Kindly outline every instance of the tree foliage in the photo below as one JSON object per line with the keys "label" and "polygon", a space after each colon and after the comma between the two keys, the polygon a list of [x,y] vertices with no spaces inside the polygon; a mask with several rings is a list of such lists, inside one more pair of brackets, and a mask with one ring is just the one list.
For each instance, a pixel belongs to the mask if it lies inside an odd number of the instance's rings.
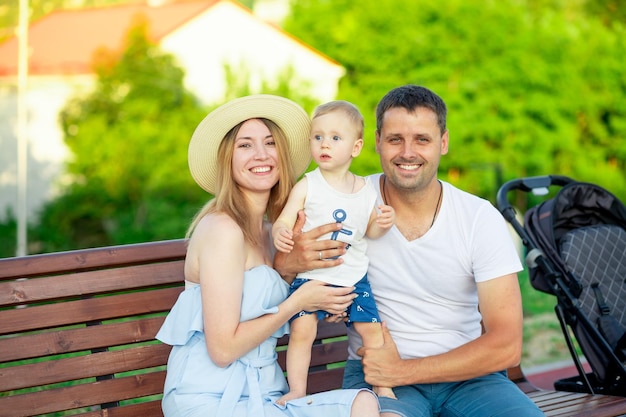
{"label": "tree foliage", "polygon": [[[365,175],[381,169],[374,148],[374,110],[379,98],[391,88],[406,83],[424,84],[439,93],[449,106],[450,153],[442,159],[441,177],[465,189],[493,200],[497,186],[504,180],[525,176],[560,174],[602,185],[626,200],[626,77],[622,63],[626,52],[626,31],[619,13],[611,13],[613,0],[506,0],[429,2],[425,0],[361,0],[295,0],[285,30],[340,63],[348,70],[340,85],[339,97],[358,104],[366,118],[366,149],[353,165],[356,171]],[[139,22],[129,34],[125,51],[121,55],[102,50],[95,65],[98,81],[92,94],[72,100],[63,112],[62,121],[67,143],[75,158],[67,166],[70,184],[62,195],[44,208],[39,225],[28,235],[39,242],[40,252],[181,237],[192,215],[209,197],[192,182],[186,163],[187,143],[196,125],[207,112],[183,86],[183,72],[171,58],[145,39],[145,24]],[[247,70],[228,68],[226,81],[230,87],[226,99],[255,92],[275,93],[295,99],[310,111],[316,103],[307,97],[307,87],[294,85],[296,76],[290,68],[256,92],[247,85]],[[517,201],[519,207],[535,202]]]}
{"label": "tree foliage", "polygon": [[[127,44],[121,56],[112,51],[101,50],[95,63],[98,83],[91,94],[73,98],[62,111],[61,118],[66,142],[74,157],[67,165],[70,184],[61,196],[45,206],[33,235],[41,252],[178,238],[183,236],[194,214],[211,197],[195,184],[188,170],[187,153],[189,140],[195,128],[208,111],[183,86],[184,72],[176,65],[172,56],[162,52],[147,40],[145,22],[139,21],[128,34]],[[248,85],[248,71],[226,68],[228,91],[222,102],[248,94],[263,93],[282,95],[302,104],[307,109],[311,111],[315,103],[308,93],[307,87],[289,67],[272,80],[263,81],[258,92]]]}
{"label": "tree foliage", "polygon": [[622,26],[626,23],[626,8],[624,4],[624,0],[586,0],[584,4],[587,12],[598,17],[607,27]]}
{"label": "tree foliage", "polygon": [[441,95],[449,106],[450,153],[442,159],[441,176],[463,188],[493,200],[499,172],[504,180],[525,176],[559,174],[603,185],[625,200],[626,193],[626,74],[623,70],[623,58],[626,54],[626,33],[619,24],[608,29],[599,18],[586,14],[582,4],[545,0],[512,0],[473,2],[462,0],[447,0],[445,4],[423,0],[392,0],[382,3],[376,0],[296,0],[293,5],[291,17],[285,24],[287,31],[345,65],[347,73],[340,86],[339,97],[356,103],[366,116],[366,150],[354,165],[366,174],[379,165],[374,152],[374,110],[377,102],[390,88],[407,83],[426,85]]}
{"label": "tree foliage", "polygon": [[121,56],[111,51],[100,51],[95,66],[98,77],[97,85],[90,95],[72,99],[62,111],[61,118],[66,142],[74,157],[66,166],[71,178],[71,185],[61,197],[46,206],[42,214],[38,233],[45,251],[183,237],[188,220],[208,196],[193,183],[187,167],[187,144],[194,128],[206,113],[191,94],[184,89],[183,82],[184,73],[175,63],[172,57],[159,51],[156,46],[147,41],[145,23],[140,22],[129,32],[126,48]]}
{"label": "tree foliage", "polygon": [[16,245],[17,233],[17,220],[15,215],[10,208],[7,208],[3,219],[0,223],[0,258],[5,257],[11,257],[16,255],[17,243]]}

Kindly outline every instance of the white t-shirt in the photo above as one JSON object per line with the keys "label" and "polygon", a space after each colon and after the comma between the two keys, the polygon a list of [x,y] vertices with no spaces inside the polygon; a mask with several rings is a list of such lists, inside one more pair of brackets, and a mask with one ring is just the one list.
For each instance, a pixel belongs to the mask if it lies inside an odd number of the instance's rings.
{"label": "white t-shirt", "polygon": [[307,231],[315,227],[334,222],[343,222],[343,230],[325,235],[319,239],[324,240],[333,238],[339,241],[351,244],[343,258],[344,262],[338,266],[304,272],[297,275],[298,278],[315,279],[334,285],[343,286],[351,286],[358,282],[367,272],[368,266],[368,259],[366,254],[367,242],[365,235],[371,214],[377,198],[377,194],[369,179],[365,177],[365,186],[354,193],[341,193],[328,184],[318,168],[306,174],[308,188],[304,206],[306,221],[302,231]]}
{"label": "white t-shirt", "polygon": [[[478,310],[477,283],[489,280],[520,271],[522,266],[510,233],[502,216],[490,202],[460,190],[443,181],[443,196],[439,213],[432,228],[421,237],[408,242],[395,226],[379,239],[369,240],[367,253],[370,261],[368,276],[382,320],[386,322],[402,358],[418,358],[444,353],[475,339],[481,334],[481,316]],[[354,329],[348,328],[350,359],[360,359],[354,352],[363,344]],[[369,177],[378,193],[378,202],[381,203],[379,183],[380,173]]]}

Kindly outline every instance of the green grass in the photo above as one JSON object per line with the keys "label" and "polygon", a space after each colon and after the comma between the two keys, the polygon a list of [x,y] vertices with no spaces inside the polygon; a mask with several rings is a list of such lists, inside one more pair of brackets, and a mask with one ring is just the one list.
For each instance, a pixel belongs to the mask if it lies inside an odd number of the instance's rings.
{"label": "green grass", "polygon": [[[519,273],[519,278],[524,314],[524,325],[523,346],[522,365],[526,367],[562,361],[571,359],[564,336],[554,309],[557,301],[555,296],[541,292],[533,288],[528,277],[528,270]],[[582,353],[579,346],[574,343],[579,357]]]}
{"label": "green grass", "polygon": [[552,295],[541,292],[533,288],[530,282],[527,269],[526,269],[518,274],[522,298],[523,308],[525,317],[529,317],[546,313],[554,313],[554,307],[556,304],[556,297]]}

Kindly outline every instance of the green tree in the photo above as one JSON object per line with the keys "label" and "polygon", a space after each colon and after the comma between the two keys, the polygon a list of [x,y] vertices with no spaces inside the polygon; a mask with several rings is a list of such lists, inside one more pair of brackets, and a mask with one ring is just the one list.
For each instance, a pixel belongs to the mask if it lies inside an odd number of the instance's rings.
{"label": "green tree", "polygon": [[11,209],[7,207],[4,219],[0,223],[0,258],[15,256],[16,250],[17,224],[17,221],[15,216]]}
{"label": "green tree", "polygon": [[100,51],[95,66],[98,78],[94,91],[86,97],[78,97],[70,101],[62,112],[61,118],[66,141],[74,156],[66,168],[72,179],[72,184],[61,197],[46,206],[42,214],[38,235],[44,243],[42,250],[46,251],[182,237],[189,220],[208,195],[194,184],[188,172],[186,159],[187,143],[196,125],[206,113],[193,96],[183,86],[183,71],[175,64],[172,56],[160,52],[156,46],[147,41],[145,23],[139,22],[129,33],[126,47],[121,57],[110,51]]}
{"label": "green tree", "polygon": [[376,0],[296,0],[285,26],[290,33],[337,60],[348,70],[340,85],[339,96],[358,104],[366,118],[366,149],[354,166],[366,173],[379,169],[372,165],[375,105],[382,95],[391,88],[406,83],[422,84],[438,92],[449,105],[450,154],[442,159],[441,176],[462,188],[494,200],[497,174],[501,171],[503,180],[524,176],[559,174],[603,185],[622,198],[626,197],[626,74],[623,70],[623,58],[626,54],[626,34],[622,26],[609,29],[597,18],[584,14],[580,6],[570,6],[568,2],[541,0],[469,2],[465,0],[447,0],[445,4],[423,0],[391,0],[383,4]]}
{"label": "green tree", "polygon": [[586,11],[592,15],[597,16],[603,23],[609,27],[612,27],[616,25],[623,26],[626,24],[626,5],[623,0],[587,0],[585,3]]}
{"label": "green tree", "polygon": [[[38,242],[36,251],[41,252],[149,241],[182,237],[194,214],[211,197],[193,182],[187,167],[187,146],[194,129],[207,112],[183,86],[183,71],[175,65],[172,56],[163,53],[146,39],[146,24],[139,22],[129,33],[126,47],[121,56],[109,51],[100,51],[95,66],[97,77],[96,87],[91,94],[71,99],[62,112],[61,119],[66,141],[74,156],[66,167],[72,182],[62,195],[44,207],[32,238]],[[244,69],[235,70],[226,66],[227,94],[220,103],[236,97],[256,93],[278,94],[299,102],[310,112],[316,102],[309,96],[310,87],[296,76],[292,68],[286,68],[272,80],[262,82],[258,92],[248,85],[249,72]]]}

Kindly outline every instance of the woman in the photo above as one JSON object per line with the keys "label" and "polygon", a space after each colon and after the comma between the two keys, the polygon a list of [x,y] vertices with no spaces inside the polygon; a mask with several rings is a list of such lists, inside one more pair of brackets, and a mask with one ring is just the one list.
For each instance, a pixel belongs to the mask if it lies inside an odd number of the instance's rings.
{"label": "woman", "polygon": [[294,181],[309,165],[308,140],[310,121],[303,109],[289,100],[277,96],[257,95],[233,100],[210,113],[198,126],[191,139],[188,158],[191,175],[201,187],[215,196],[196,216],[188,231],[188,246],[184,270],[186,286],[156,338],[173,346],[169,360],[162,405],[165,417],[194,416],[378,416],[378,403],[372,392],[360,390],[339,390],[306,397],[279,405],[275,403],[288,389],[274,349],[278,338],[287,333],[289,317],[302,310],[326,310],[340,315],[352,301],[351,288],[330,288],[316,281],[306,285],[287,299],[288,286],[271,267],[274,253],[271,238],[271,223],[283,208]]}

